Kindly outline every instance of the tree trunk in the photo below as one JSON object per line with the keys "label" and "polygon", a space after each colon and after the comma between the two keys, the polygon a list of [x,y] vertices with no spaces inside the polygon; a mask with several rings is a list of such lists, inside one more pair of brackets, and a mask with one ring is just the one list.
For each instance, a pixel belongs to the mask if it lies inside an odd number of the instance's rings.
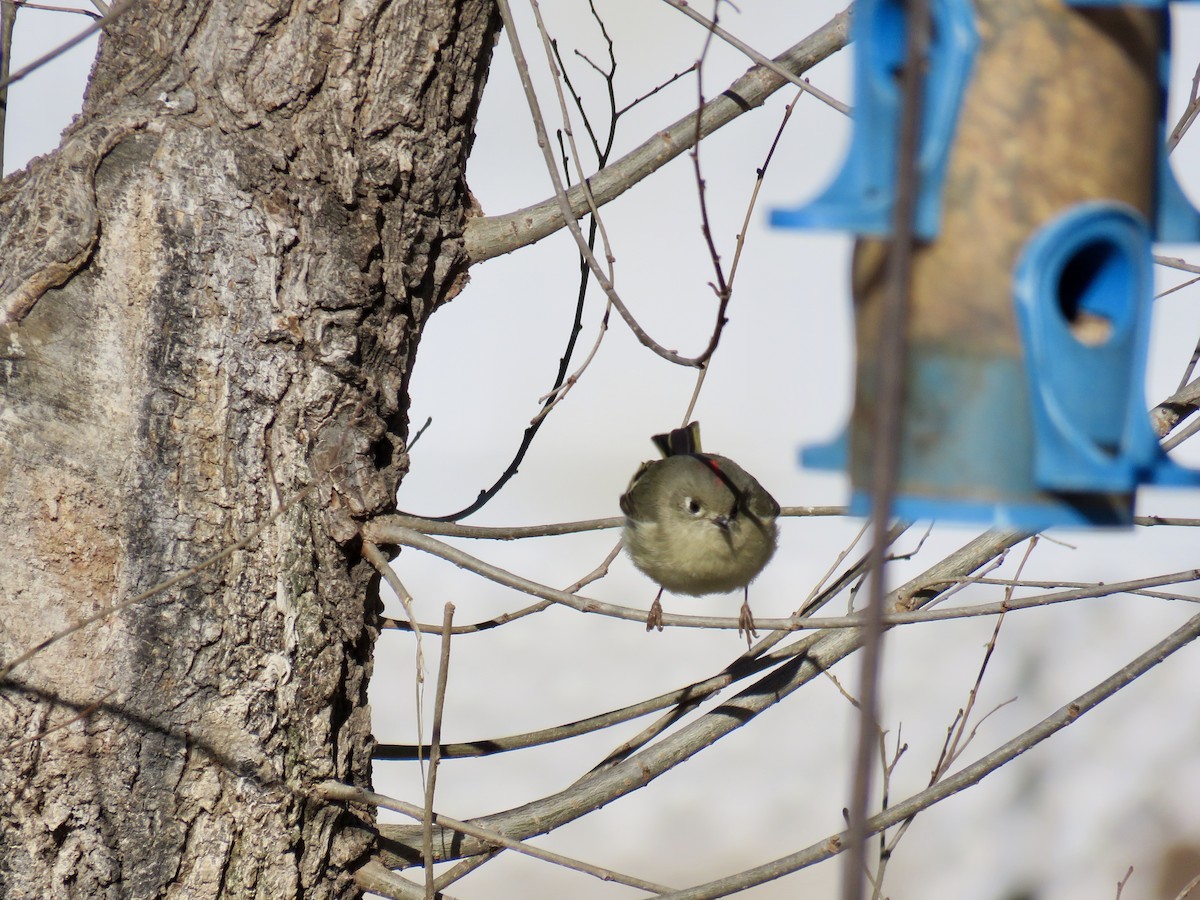
{"label": "tree trunk", "polygon": [[256,539],[171,588],[50,645],[6,676],[0,711],[0,897],[354,896],[352,869],[373,847],[374,820],[313,799],[309,788],[328,778],[368,786],[372,740],[366,696],[377,613],[376,579],[357,551],[358,523],[390,508],[406,463],[407,380],[423,324],[466,281],[461,232],[470,204],[463,169],[498,21],[488,0],[282,4],[167,1],[141,4],[118,21],[102,42],[82,113],[57,151],[7,180],[0,191],[0,552],[0,656],[7,661],[67,626],[177,576],[265,525]]}

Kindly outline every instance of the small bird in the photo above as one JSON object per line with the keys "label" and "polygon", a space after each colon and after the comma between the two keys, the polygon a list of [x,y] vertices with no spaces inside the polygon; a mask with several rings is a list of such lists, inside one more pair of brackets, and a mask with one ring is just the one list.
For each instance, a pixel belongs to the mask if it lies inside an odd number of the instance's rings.
{"label": "small bird", "polygon": [[729,458],[701,452],[699,424],[695,422],[652,439],[665,458],[642,463],[619,502],[626,517],[622,541],[634,565],[661,586],[647,617],[647,630],[662,629],[661,590],[696,596],[744,589],[744,599],[739,618],[739,635],[745,632],[748,641],[756,635],[748,598],[748,584],[761,572],[776,550],[779,503],[748,473]]}

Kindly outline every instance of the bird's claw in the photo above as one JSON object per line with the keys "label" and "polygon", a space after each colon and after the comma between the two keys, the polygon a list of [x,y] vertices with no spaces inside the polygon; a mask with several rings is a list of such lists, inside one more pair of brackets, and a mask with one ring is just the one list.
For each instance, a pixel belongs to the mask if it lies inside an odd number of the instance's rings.
{"label": "bird's claw", "polygon": [[646,622],[646,629],[648,632],[655,629],[659,631],[663,631],[663,612],[660,600],[657,596],[647,615]]}
{"label": "bird's claw", "polygon": [[752,612],[746,600],[741,607],[739,617],[738,633],[740,637],[744,633],[749,647],[752,640],[758,637]]}

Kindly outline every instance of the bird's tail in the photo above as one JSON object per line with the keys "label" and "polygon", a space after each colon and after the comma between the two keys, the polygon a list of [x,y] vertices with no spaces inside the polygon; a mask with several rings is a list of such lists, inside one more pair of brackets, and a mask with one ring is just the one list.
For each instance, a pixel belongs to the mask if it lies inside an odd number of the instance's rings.
{"label": "bird's tail", "polygon": [[668,433],[653,436],[652,440],[665,458],[678,455],[693,455],[701,453],[700,427],[698,422],[694,421],[682,428],[675,429]]}

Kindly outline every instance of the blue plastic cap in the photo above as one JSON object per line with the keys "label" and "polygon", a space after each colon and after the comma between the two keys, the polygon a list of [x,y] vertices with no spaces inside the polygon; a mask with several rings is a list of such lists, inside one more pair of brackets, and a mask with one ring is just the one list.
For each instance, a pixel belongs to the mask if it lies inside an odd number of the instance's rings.
{"label": "blue plastic cap", "polygon": [[1129,206],[1108,200],[1076,205],[1035,232],[1026,245],[1014,272],[1014,291],[1029,383],[1034,442],[1034,475],[1039,487],[1049,491],[1130,492],[1140,483],[1200,484],[1200,475],[1178,467],[1163,452],[1148,420],[1144,388],[1153,286],[1150,233],[1141,215]]}
{"label": "blue plastic cap", "polygon": [[[846,161],[832,183],[816,200],[794,209],[774,209],[770,215],[770,225],[784,228],[848,230],[862,235],[885,236],[890,233],[896,197],[896,156],[902,112],[902,94],[896,74],[903,62],[906,14],[902,0],[858,0],[851,26],[855,49],[855,93],[854,130]],[[939,229],[942,185],[963,96],[978,43],[972,0],[932,0],[933,30],[928,71],[924,83],[924,106],[917,164],[918,192],[914,225],[918,238],[932,240]]]}

